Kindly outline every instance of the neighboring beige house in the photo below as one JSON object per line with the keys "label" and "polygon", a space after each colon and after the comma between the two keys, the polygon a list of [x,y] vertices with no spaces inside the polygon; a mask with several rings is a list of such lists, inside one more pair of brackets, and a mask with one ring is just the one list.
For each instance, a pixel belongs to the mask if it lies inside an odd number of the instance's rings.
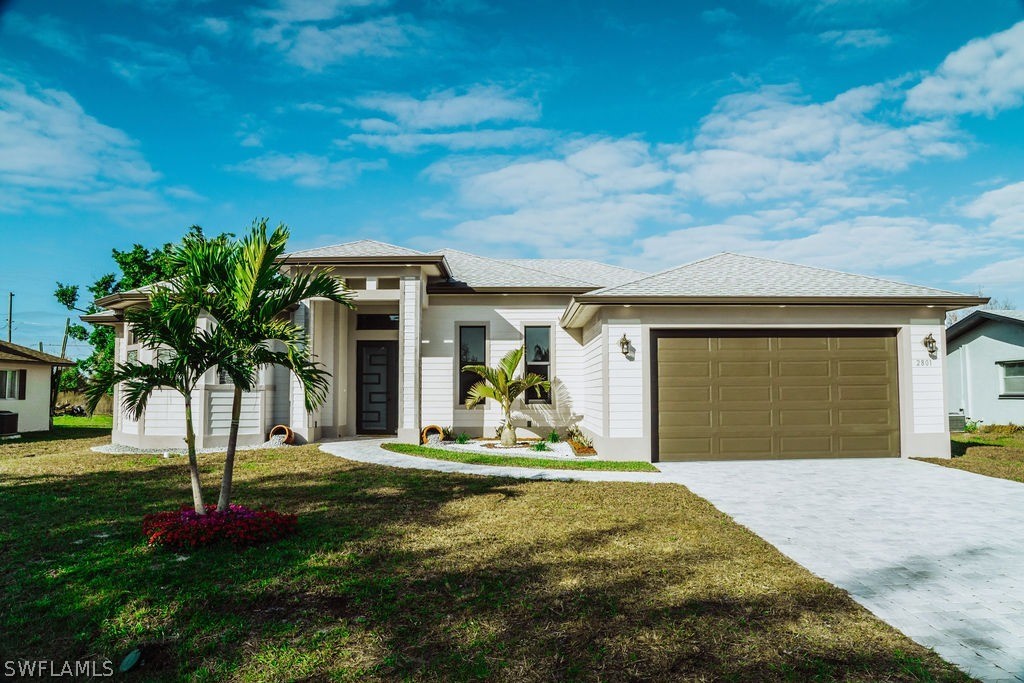
{"label": "neighboring beige house", "polygon": [[7,435],[8,430],[3,428],[7,422],[5,413],[17,413],[17,433],[32,432],[49,430],[51,426],[50,397],[53,367],[74,365],[72,361],[8,342],[0,342],[0,436]]}
{"label": "neighboring beige house", "polygon": [[[601,457],[640,460],[902,456],[949,457],[949,440],[943,386],[943,320],[947,311],[979,304],[984,299],[936,289],[726,253],[651,275],[592,261],[572,259],[494,259],[451,250],[428,253],[367,240],[291,253],[283,260],[291,271],[326,268],[355,291],[356,311],[321,299],[305,302],[292,316],[312,334],[312,351],[335,380],[326,404],[311,414],[304,409],[296,381],[282,370],[266,370],[258,390],[246,396],[242,427],[243,441],[260,443],[274,424],[287,424],[307,440],[376,433],[415,443],[424,425],[450,426],[473,435],[492,435],[501,418],[497,405],[464,409],[465,392],[476,378],[459,372],[465,363],[494,363],[510,349],[526,345],[526,368],[551,378],[552,392],[523,401],[516,411],[516,425],[537,436],[575,424],[591,436]],[[181,446],[182,406],[179,396],[159,391],[138,423],[115,409],[114,442],[147,447]],[[211,371],[197,391],[199,446],[223,446],[228,430],[231,387]],[[117,359],[152,359],[154,351],[137,346],[119,318],[125,308],[145,302],[145,292],[124,292],[99,301],[108,311],[86,319],[117,328]]]}
{"label": "neighboring beige house", "polygon": [[948,369],[947,398],[950,411],[989,424],[1024,424],[1024,310],[977,310],[950,326],[947,331],[947,361]]}

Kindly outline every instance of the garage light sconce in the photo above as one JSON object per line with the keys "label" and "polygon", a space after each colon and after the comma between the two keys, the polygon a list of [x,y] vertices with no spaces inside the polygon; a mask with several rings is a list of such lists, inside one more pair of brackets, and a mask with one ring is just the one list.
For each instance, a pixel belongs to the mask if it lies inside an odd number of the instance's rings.
{"label": "garage light sconce", "polygon": [[619,341],[620,350],[624,356],[629,356],[631,348],[631,342],[629,338],[624,333],[622,337]]}
{"label": "garage light sconce", "polygon": [[938,349],[938,345],[936,340],[933,335],[929,333],[922,341],[923,346],[925,347],[929,354],[935,354]]}

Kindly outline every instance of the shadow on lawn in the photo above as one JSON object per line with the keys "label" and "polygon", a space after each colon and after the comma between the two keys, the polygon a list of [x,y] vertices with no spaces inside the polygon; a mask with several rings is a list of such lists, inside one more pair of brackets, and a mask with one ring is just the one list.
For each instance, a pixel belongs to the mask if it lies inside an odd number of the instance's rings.
{"label": "shadow on lawn", "polygon": [[[594,518],[544,519],[546,512],[572,492],[602,491],[589,483],[556,484],[402,471],[333,460],[315,470],[263,475],[256,456],[241,467],[237,491],[245,503],[300,513],[300,535],[276,545],[237,551],[215,548],[180,555],[144,547],[138,530],[141,514],[177,506],[189,499],[182,468],[158,464],[125,472],[94,472],[55,478],[26,476],[6,479],[0,503],[0,527],[18,531],[3,537],[9,551],[0,570],[0,651],[9,656],[57,659],[104,655],[116,660],[136,644],[148,641],[156,654],[145,678],[217,680],[238,677],[326,680],[330,674],[369,678],[552,680],[647,678],[916,680],[942,668],[923,651],[901,654],[903,639],[878,626],[844,594],[800,571],[782,580],[760,566],[750,566],[755,579],[741,590],[727,590],[717,576],[733,581],[758,552],[787,569],[787,561],[699,502],[692,505],[709,518],[708,535],[736,536],[736,545],[700,538],[667,551],[645,549],[675,531],[663,522],[603,511],[609,501],[601,501]],[[525,501],[535,506],[535,517],[506,527]],[[538,529],[535,536],[512,533],[521,526]]]}

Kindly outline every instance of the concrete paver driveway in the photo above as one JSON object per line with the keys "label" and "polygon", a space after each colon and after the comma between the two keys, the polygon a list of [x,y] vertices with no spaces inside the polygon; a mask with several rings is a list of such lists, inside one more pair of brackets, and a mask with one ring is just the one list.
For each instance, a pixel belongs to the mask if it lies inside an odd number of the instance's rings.
{"label": "concrete paver driveway", "polygon": [[982,680],[1024,680],[1024,485],[919,462],[897,459],[659,463],[668,480],[682,483],[814,573],[845,590],[877,616]]}

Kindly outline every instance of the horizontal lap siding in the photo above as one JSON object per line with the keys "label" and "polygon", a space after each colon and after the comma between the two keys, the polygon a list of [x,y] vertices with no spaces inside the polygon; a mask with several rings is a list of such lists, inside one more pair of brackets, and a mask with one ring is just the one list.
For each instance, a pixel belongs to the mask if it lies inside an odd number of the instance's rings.
{"label": "horizontal lap siding", "polygon": [[171,390],[158,390],[153,392],[146,406],[144,431],[146,435],[159,436],[184,436],[185,430],[184,398],[178,393]]}
{"label": "horizontal lap siding", "polygon": [[487,364],[496,365],[503,355],[524,343],[522,331],[526,325],[548,325],[551,330],[555,401],[553,405],[516,405],[517,424],[529,419],[534,426],[553,427],[560,430],[577,420],[583,408],[584,383],[582,350],[578,342],[558,325],[566,301],[550,306],[524,306],[442,305],[433,297],[429,307],[423,311],[423,326],[421,350],[421,420],[423,425],[435,424],[473,431],[482,430],[485,436],[491,436],[502,419],[500,408],[493,400],[471,411],[456,406],[457,376],[457,324],[485,324],[487,328]]}
{"label": "horizontal lap siding", "polygon": [[[209,393],[208,416],[208,434],[212,436],[225,436],[230,433],[231,410],[233,399],[233,391],[217,391]],[[262,431],[261,408],[261,398],[259,393],[243,393],[239,427],[239,435],[258,435]]]}
{"label": "horizontal lap siding", "polygon": [[603,435],[605,377],[603,368],[604,348],[603,344],[602,327],[599,321],[594,321],[584,329],[584,343],[582,351],[582,366],[583,416],[581,425],[595,435]]}
{"label": "horizontal lap siding", "polygon": [[[643,433],[643,423],[644,381],[642,368],[641,327],[639,321],[617,321],[613,320],[608,322],[604,345],[608,360],[607,373],[608,393],[608,421],[610,437],[629,438],[641,437]],[[620,342],[624,335],[630,340],[632,349],[629,356],[622,354]]]}

